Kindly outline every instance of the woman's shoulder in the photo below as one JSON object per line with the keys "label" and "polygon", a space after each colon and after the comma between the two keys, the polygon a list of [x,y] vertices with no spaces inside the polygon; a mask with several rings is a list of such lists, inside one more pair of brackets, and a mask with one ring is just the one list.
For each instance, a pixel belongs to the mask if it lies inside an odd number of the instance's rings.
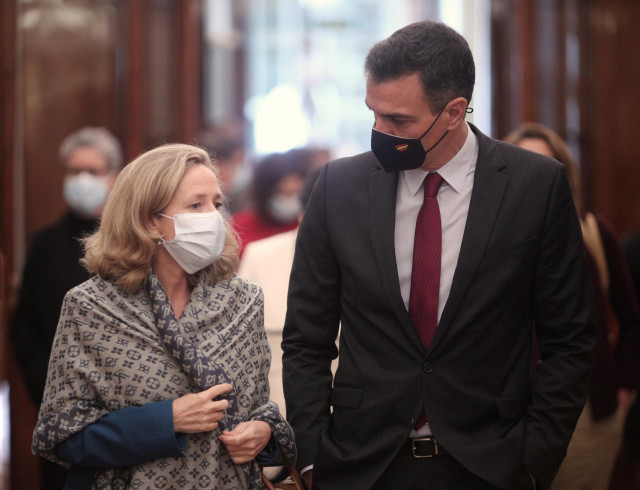
{"label": "woman's shoulder", "polygon": [[255,297],[262,296],[262,288],[257,284],[246,278],[240,276],[236,273],[229,279],[230,284],[236,289],[244,291],[245,293]]}
{"label": "woman's shoulder", "polygon": [[89,279],[69,290],[66,294],[65,298],[70,296],[82,298],[90,302],[101,302],[101,298],[107,298],[113,301],[116,297],[120,300],[126,300],[135,297],[140,294],[142,290],[132,293],[125,291],[116,281],[103,278],[98,275],[92,275]]}
{"label": "woman's shoulder", "polygon": [[92,275],[89,279],[70,289],[67,293],[67,295],[82,296],[86,294],[90,294],[97,290],[103,289],[105,288],[101,285],[105,282],[110,282],[103,279],[96,275]]}
{"label": "woman's shoulder", "polygon": [[222,291],[233,292],[237,294],[241,293],[248,296],[258,298],[263,296],[262,288],[257,284],[245,278],[240,276],[235,272],[231,277],[225,280],[217,281],[213,280],[210,276],[205,279],[205,287],[213,290],[218,289]]}

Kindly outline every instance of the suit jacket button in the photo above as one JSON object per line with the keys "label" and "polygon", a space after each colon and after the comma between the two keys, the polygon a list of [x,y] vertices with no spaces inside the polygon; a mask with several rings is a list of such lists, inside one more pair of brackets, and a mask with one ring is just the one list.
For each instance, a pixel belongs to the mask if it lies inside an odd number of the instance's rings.
{"label": "suit jacket button", "polygon": [[423,371],[426,373],[431,373],[432,371],[432,364],[429,362],[425,362],[423,366]]}

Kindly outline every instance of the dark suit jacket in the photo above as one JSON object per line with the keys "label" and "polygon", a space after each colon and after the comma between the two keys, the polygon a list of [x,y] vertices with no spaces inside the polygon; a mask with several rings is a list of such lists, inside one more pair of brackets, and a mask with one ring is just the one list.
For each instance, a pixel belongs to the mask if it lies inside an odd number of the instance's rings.
{"label": "dark suit jacket", "polygon": [[31,399],[38,407],[41,402],[46,379],[49,358],[64,296],[68,290],[89,279],[90,274],[79,262],[83,254],[80,239],[94,231],[98,224],[96,219],[85,220],[68,211],[58,222],[38,232],[35,236],[24,268],[18,301],[11,328],[11,335],[17,358]]}
{"label": "dark suit jacket", "polygon": [[[472,127],[479,140],[479,153],[469,212],[451,291],[429,351],[425,352],[401,298],[394,249],[394,230],[397,174],[384,171],[371,152],[327,164],[319,177],[299,231],[289,293],[283,343],[284,385],[288,417],[296,433],[299,468],[314,464],[314,489],[370,488],[402,447],[423,405],[435,438],[467,469],[501,488],[511,488],[525,465],[544,487],[550,483],[562,460],[573,429],[584,404],[594,338],[586,266],[580,228],[564,169],[555,161],[488,138]],[[535,381],[530,377],[530,355],[534,323],[542,357]],[[330,362],[338,353],[334,343],[341,322],[339,365],[332,385]]]}

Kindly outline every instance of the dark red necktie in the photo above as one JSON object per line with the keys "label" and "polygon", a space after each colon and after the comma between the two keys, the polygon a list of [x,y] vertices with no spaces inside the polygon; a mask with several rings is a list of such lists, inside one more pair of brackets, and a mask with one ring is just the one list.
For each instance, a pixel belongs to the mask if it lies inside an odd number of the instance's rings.
{"label": "dark red necktie", "polygon": [[[409,313],[425,349],[428,350],[436,330],[438,319],[438,310],[441,264],[441,249],[442,239],[441,220],[437,196],[438,190],[443,180],[438,173],[429,173],[424,180],[424,200],[417,219],[415,231],[409,309]],[[414,427],[418,430],[426,421],[426,416],[423,410]]]}

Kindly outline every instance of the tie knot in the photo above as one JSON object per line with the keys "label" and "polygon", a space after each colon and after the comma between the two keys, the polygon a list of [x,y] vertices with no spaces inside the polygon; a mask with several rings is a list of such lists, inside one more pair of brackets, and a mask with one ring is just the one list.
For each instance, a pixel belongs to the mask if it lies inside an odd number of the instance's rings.
{"label": "tie knot", "polygon": [[426,177],[424,181],[424,193],[425,197],[435,197],[437,194],[439,188],[443,181],[443,178],[439,174],[435,172],[430,172]]}

